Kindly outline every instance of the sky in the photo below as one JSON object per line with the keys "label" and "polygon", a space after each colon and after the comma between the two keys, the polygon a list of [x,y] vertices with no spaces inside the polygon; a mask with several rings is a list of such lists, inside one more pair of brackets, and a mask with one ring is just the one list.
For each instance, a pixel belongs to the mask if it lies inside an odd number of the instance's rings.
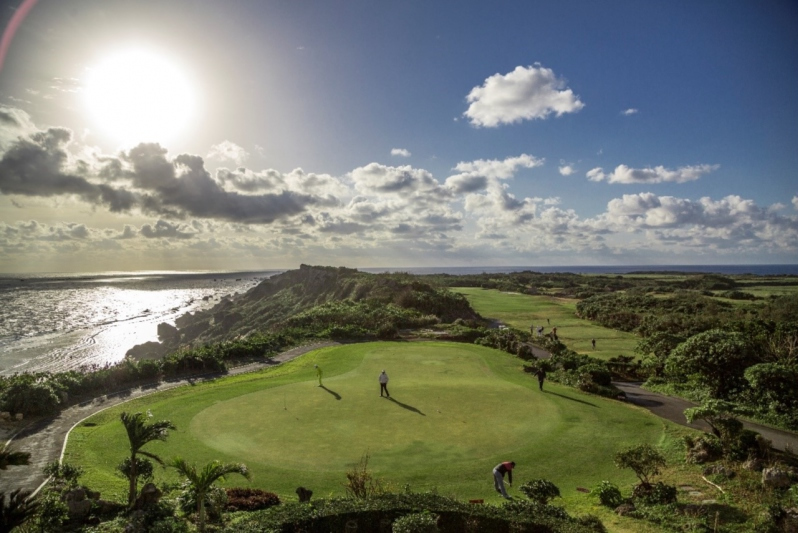
{"label": "sky", "polygon": [[355,267],[753,264],[798,263],[798,7],[793,0],[559,0],[555,1],[375,0],[0,0],[0,209],[0,273],[156,270],[250,270],[296,268],[300,263]]}

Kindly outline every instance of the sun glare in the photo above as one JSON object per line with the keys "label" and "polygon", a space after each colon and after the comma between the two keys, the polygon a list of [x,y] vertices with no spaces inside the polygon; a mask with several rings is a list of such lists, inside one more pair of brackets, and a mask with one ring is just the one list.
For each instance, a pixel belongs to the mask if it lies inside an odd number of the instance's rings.
{"label": "sun glare", "polygon": [[128,146],[143,142],[155,142],[166,143],[174,138],[188,126],[195,114],[196,92],[193,85],[177,63],[164,54],[144,48],[131,48],[111,54],[89,70],[85,91],[86,105],[98,127],[103,133]]}

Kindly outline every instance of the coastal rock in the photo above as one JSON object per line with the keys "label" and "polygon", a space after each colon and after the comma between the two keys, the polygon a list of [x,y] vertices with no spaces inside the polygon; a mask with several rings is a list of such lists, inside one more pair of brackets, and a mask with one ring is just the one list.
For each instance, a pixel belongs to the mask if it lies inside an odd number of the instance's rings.
{"label": "coastal rock", "polygon": [[163,322],[157,325],[157,332],[159,340],[163,343],[170,344],[179,342],[180,336],[178,329],[174,326],[165,322]]}
{"label": "coastal rock", "polygon": [[130,357],[138,360],[151,359],[159,359],[166,355],[168,348],[166,345],[156,342],[151,341],[143,344],[137,345],[126,352],[126,357]]}

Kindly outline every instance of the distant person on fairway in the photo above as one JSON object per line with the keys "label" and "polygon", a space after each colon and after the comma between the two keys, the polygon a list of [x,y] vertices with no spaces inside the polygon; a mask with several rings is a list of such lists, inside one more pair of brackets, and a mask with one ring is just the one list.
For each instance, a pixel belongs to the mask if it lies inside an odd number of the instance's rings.
{"label": "distant person on fairway", "polygon": [[535,373],[538,379],[540,392],[541,391],[543,391],[543,387],[544,381],[547,375],[544,367],[542,366],[538,368],[538,369]]}
{"label": "distant person on fairway", "polygon": [[387,384],[389,380],[388,376],[384,369],[379,376],[378,380],[380,384],[380,396],[383,397],[383,390],[386,396],[390,399],[390,395],[387,388]]}
{"label": "distant person on fairway", "polygon": [[596,344],[596,341],[594,337],[593,339],[591,339],[592,347],[595,351]]}
{"label": "distant person on fairway", "polygon": [[504,474],[507,473],[508,477],[508,482],[512,487],[512,471],[515,466],[515,462],[512,461],[508,462],[502,462],[493,469],[494,485],[495,489],[506,499],[510,499],[510,497],[507,493],[504,484]]}
{"label": "distant person on fairway", "polygon": [[318,365],[314,365],[315,370],[316,368],[316,373],[318,378],[319,384],[319,386],[322,386],[322,374],[323,374],[322,370]]}

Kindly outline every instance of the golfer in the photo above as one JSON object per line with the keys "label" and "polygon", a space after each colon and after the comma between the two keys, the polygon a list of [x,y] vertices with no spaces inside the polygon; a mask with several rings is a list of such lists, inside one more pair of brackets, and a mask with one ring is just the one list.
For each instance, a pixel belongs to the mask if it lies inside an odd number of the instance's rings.
{"label": "golfer", "polygon": [[540,391],[543,391],[543,385],[547,375],[544,367],[542,366],[541,365],[535,373],[537,377],[539,383],[539,387]]}
{"label": "golfer", "polygon": [[504,474],[507,473],[508,477],[508,482],[512,487],[512,471],[515,466],[515,462],[512,461],[508,462],[503,462],[496,466],[493,470],[494,484],[496,491],[500,493],[505,499],[510,499],[510,497],[507,493],[504,484]]}
{"label": "golfer", "polygon": [[322,370],[318,365],[314,365],[315,370],[316,368],[316,373],[318,378],[319,384],[319,386],[322,386],[322,374],[323,374]]}
{"label": "golfer", "polygon": [[384,369],[379,376],[380,390],[380,396],[383,397],[383,390],[386,396],[390,399],[390,395],[387,388],[387,384],[389,380],[388,376]]}

